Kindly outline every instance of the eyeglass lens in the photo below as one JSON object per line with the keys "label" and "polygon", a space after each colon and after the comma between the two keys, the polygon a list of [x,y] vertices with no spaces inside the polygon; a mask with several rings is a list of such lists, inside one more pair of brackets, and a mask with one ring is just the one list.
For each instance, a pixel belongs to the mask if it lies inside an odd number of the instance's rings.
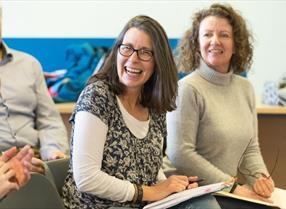
{"label": "eyeglass lens", "polygon": [[153,52],[151,50],[143,48],[139,49],[135,49],[131,46],[123,44],[122,43],[119,47],[119,53],[124,56],[128,57],[132,55],[135,51],[136,52],[139,59],[144,61],[148,61],[152,59],[153,55]]}

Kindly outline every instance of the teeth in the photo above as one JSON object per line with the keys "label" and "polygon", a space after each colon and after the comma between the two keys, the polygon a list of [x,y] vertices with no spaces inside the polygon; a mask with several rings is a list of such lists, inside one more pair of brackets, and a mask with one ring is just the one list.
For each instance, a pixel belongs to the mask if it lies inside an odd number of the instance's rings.
{"label": "teeth", "polygon": [[140,74],[142,71],[142,70],[131,68],[129,68],[125,67],[125,70],[130,73]]}
{"label": "teeth", "polygon": [[223,53],[223,50],[219,49],[212,49],[210,50],[209,51],[209,52],[218,53]]}

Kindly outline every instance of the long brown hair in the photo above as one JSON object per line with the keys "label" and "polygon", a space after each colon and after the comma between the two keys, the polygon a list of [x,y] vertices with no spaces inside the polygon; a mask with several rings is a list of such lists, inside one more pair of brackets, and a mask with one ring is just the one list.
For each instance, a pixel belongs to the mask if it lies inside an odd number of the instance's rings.
{"label": "long brown hair", "polygon": [[144,85],[140,99],[141,99],[140,103],[144,106],[152,109],[159,113],[163,113],[174,110],[176,107],[175,100],[177,93],[177,71],[176,67],[166,33],[160,24],[155,20],[147,16],[140,15],[133,18],[127,23],[121,32],[100,70],[89,80],[89,83],[93,82],[98,79],[105,80],[109,83],[111,90],[117,95],[124,94],[125,87],[119,80],[116,63],[118,48],[120,44],[121,44],[126,33],[129,29],[134,27],[144,32],[150,36],[152,44],[155,66],[154,72],[148,81]]}
{"label": "long brown hair", "polygon": [[199,51],[199,40],[198,42],[200,24],[204,18],[210,16],[214,16],[223,18],[227,19],[232,27],[234,40],[235,54],[232,56],[230,64],[235,73],[239,73],[243,72],[247,70],[251,67],[253,54],[253,38],[251,34],[246,25],[246,23],[242,16],[229,5],[216,4],[212,4],[208,9],[203,9],[196,13],[193,18],[192,27],[186,31],[177,48],[176,51],[177,62],[179,70],[187,72],[195,70],[199,66],[201,57]]}

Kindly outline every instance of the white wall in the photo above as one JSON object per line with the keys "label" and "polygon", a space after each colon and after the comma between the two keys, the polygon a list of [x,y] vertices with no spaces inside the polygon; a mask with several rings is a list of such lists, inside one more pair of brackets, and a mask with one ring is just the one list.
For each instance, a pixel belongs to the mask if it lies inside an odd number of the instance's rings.
{"label": "white wall", "polygon": [[[189,26],[192,13],[214,1],[180,1],[172,0],[135,1],[128,0],[124,1],[120,0],[116,1],[107,0],[103,1],[85,0],[2,0],[3,12],[3,37],[84,37],[88,38],[92,37],[101,38],[103,37],[112,38],[116,37],[126,22],[132,17],[139,14],[144,14],[149,15],[156,19],[162,24],[170,38],[180,38],[184,31]],[[271,80],[276,81],[286,69],[286,54],[284,51],[286,48],[286,1],[262,1],[264,0],[250,1],[242,0],[240,1],[223,1],[229,3],[239,10],[247,20],[253,32],[256,39],[254,61],[249,77],[255,87],[257,94],[261,94],[264,81]]]}

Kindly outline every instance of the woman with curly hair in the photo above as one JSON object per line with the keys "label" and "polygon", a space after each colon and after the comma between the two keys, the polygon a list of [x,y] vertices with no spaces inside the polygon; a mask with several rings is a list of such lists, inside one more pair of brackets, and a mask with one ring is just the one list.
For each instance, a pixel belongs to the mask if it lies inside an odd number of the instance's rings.
{"label": "woman with curly hair", "polygon": [[193,175],[205,178],[204,184],[226,181],[236,176],[238,171],[242,173],[251,189],[235,184],[231,192],[243,196],[264,200],[270,197],[274,189],[274,183],[269,174],[263,160],[259,147],[257,129],[257,119],[254,90],[250,82],[239,74],[247,71],[251,67],[253,52],[252,37],[242,16],[229,5],[213,4],[207,9],[203,9],[194,15],[191,28],[187,30],[178,47],[178,63],[179,70],[191,73],[179,81],[179,86],[176,110],[167,114],[167,127],[168,131],[166,157],[164,162],[167,175],[175,172],[185,175]]}

